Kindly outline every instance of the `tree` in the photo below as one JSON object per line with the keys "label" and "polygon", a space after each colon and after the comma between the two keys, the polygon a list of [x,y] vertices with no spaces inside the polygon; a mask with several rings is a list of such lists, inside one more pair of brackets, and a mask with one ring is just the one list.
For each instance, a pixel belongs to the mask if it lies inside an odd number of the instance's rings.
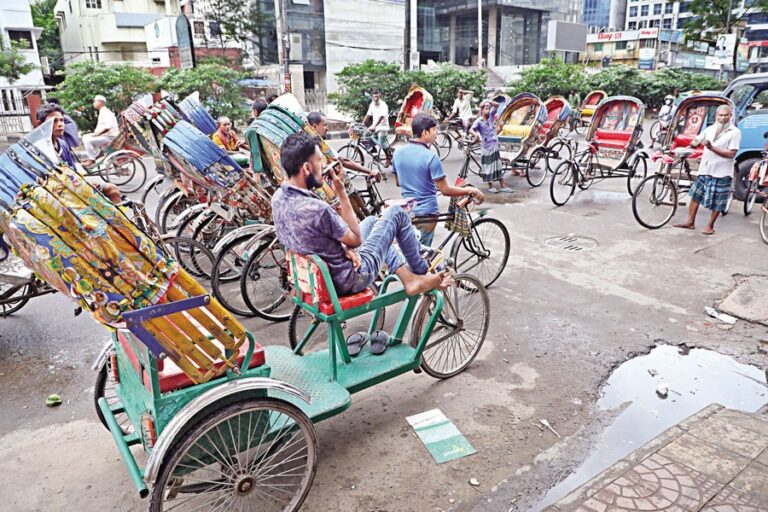
{"label": "tree", "polygon": [[0,49],[0,78],[4,78],[11,84],[17,81],[24,75],[34,70],[38,67],[31,63],[27,62],[26,56],[23,51],[29,48],[28,42],[23,41],[12,41],[9,47]]}
{"label": "tree", "polygon": [[53,71],[63,63],[63,53],[61,49],[59,29],[55,19],[54,10],[57,0],[37,0],[30,4],[33,22],[35,27],[43,28],[43,30],[37,41],[39,55],[47,56],[51,67]]}
{"label": "tree", "polygon": [[456,92],[459,87],[473,92],[475,98],[482,98],[486,81],[486,75],[484,70],[474,71],[468,71],[451,64],[443,64],[432,70],[413,72],[408,73],[413,77],[411,80],[421,85],[432,94],[434,103],[434,112],[444,117],[450,115],[456,96]]}
{"label": "tree", "polygon": [[131,103],[137,95],[150,93],[156,90],[155,78],[145,70],[128,64],[111,65],[90,61],[69,65],[65,71],[60,71],[56,73],[65,76],[64,80],[57,88],[57,95],[62,107],[76,122],[82,130],[92,130],[96,124],[96,113],[92,106],[94,96],[99,94],[106,97],[109,108],[116,112],[123,110]]}
{"label": "tree", "polygon": [[[742,11],[738,10],[739,0],[692,0],[687,8],[692,15],[686,22],[684,26],[685,35],[687,40],[712,42],[716,41],[718,35],[731,33],[733,27],[738,27],[746,18],[750,14],[758,12],[768,12],[768,0],[753,0],[744,3],[746,8]],[[737,70],[737,51],[734,51],[733,60],[733,70]],[[734,13],[732,6],[737,8]]]}
{"label": "tree", "polygon": [[604,90],[610,96],[619,95],[634,96],[646,102],[648,88],[647,79],[647,75],[637,69],[624,65],[612,65],[588,77],[586,81],[589,90],[600,89]]}
{"label": "tree", "polygon": [[[226,43],[232,41],[238,43],[245,56],[255,57],[258,64],[275,60],[277,56],[277,44],[276,24],[273,1],[259,0],[208,0],[205,10],[207,18],[214,23],[209,23],[211,40],[216,41],[222,46]],[[254,48],[257,55],[250,55],[249,50]]]}
{"label": "tree", "polygon": [[187,69],[169,68],[160,81],[161,88],[174,96],[179,100],[196,91],[199,92],[201,102],[214,117],[226,115],[234,120],[243,119],[247,114],[247,109],[243,101],[239,83],[241,79],[245,78],[245,74],[229,67],[217,60],[206,59],[199,62],[195,68]]}
{"label": "tree", "polygon": [[543,100],[554,95],[568,96],[573,87],[582,95],[586,93],[585,78],[582,65],[574,64],[567,64],[558,58],[543,59],[538,65],[531,66],[522,71],[520,79],[509,84],[510,94],[514,95],[523,92],[529,92],[537,95]]}
{"label": "tree", "polygon": [[676,87],[679,91],[699,90],[721,90],[723,87],[722,83],[713,76],[703,74],[684,71],[678,68],[664,68],[647,75],[646,81],[645,96],[642,98],[648,107],[660,107],[665,96],[671,94]]}
{"label": "tree", "polygon": [[366,113],[371,100],[369,92],[373,89],[379,89],[382,99],[387,103],[391,114],[398,108],[398,101],[404,98],[411,83],[408,76],[401,69],[399,65],[382,61],[368,60],[360,63],[348,64],[337,75],[337,81],[340,91],[332,96],[339,110],[352,116],[358,120],[362,120]]}

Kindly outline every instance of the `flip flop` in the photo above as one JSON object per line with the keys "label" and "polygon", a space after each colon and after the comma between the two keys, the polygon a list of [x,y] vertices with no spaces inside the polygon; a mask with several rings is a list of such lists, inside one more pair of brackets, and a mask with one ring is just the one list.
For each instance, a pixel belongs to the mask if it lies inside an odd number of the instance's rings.
{"label": "flip flop", "polygon": [[360,332],[350,335],[347,339],[347,346],[350,356],[357,356],[368,341],[368,336],[367,332]]}
{"label": "flip flop", "polygon": [[497,189],[493,188],[489,188],[488,191],[488,193],[492,194],[496,194],[500,192]]}
{"label": "flip flop", "polygon": [[372,354],[377,355],[382,355],[386,350],[388,346],[389,340],[389,334],[382,330],[375,330],[371,335],[371,345],[370,350]]}
{"label": "flip flop", "polygon": [[710,232],[706,231],[703,231],[701,232],[703,235],[710,236],[715,234],[715,232],[714,230]]}
{"label": "flip flop", "polygon": [[512,189],[508,187],[505,187],[498,190],[503,193],[512,193],[514,192],[513,189]]}

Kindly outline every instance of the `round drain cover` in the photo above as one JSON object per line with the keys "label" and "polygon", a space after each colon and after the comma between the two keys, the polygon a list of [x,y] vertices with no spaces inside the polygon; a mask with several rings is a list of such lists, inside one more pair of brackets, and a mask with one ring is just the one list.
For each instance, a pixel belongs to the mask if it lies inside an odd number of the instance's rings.
{"label": "round drain cover", "polygon": [[598,245],[597,240],[586,237],[571,235],[563,235],[545,239],[544,244],[549,247],[566,251],[576,252],[593,249]]}

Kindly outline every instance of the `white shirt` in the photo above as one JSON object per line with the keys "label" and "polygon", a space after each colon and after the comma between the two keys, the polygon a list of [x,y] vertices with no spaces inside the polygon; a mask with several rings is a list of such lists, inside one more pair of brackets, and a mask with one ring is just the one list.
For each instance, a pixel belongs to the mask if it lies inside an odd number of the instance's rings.
{"label": "white shirt", "polygon": [[[719,125],[715,123],[708,127],[698,136],[693,141],[701,143],[704,140],[709,140],[714,147],[723,150],[738,150],[741,142],[741,131],[730,122],[717,139],[714,138]],[[732,177],[734,169],[734,158],[729,158],[723,157],[706,148],[705,148],[701,160],[698,173],[700,175],[709,175],[715,178]]]}
{"label": "white shirt", "polygon": [[452,110],[453,111],[457,112],[458,117],[463,120],[470,120],[473,116],[472,108],[471,103],[471,95],[464,94],[463,99],[456,98],[453,105]]}
{"label": "white shirt", "polygon": [[[101,135],[115,137],[119,134],[119,129],[117,120],[115,114],[105,106],[99,110],[97,124],[94,133],[98,133]],[[103,133],[100,133],[104,130],[107,130]]]}
{"label": "white shirt", "polygon": [[[376,126],[376,131],[387,131],[390,129],[389,122],[389,114],[387,104],[382,100],[380,100],[377,107],[374,102],[371,102],[366,115],[372,117],[372,126]],[[376,125],[381,118],[383,118],[380,124]]]}

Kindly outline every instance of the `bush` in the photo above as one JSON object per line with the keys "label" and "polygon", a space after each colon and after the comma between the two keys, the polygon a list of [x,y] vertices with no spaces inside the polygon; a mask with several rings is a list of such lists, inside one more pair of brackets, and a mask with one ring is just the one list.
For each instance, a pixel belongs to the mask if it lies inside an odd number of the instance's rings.
{"label": "bush", "polygon": [[179,100],[196,91],[200,93],[200,101],[208,110],[214,118],[221,116],[229,116],[233,121],[245,118],[248,113],[238,82],[245,77],[244,73],[231,68],[219,60],[202,60],[194,68],[188,69],[169,68],[159,83],[162,89]]}
{"label": "bush", "polygon": [[435,114],[445,116],[449,114],[456,95],[456,89],[460,87],[474,92],[478,98],[483,94],[486,78],[484,71],[467,71],[450,64],[440,65],[435,71],[402,71],[399,65],[382,61],[368,60],[361,63],[347,65],[337,76],[339,92],[331,96],[339,110],[350,115],[359,120],[363,119],[370,103],[370,91],[375,88],[381,92],[382,98],[388,105],[391,115],[395,115],[399,108],[399,101],[403,99],[412,83],[419,84],[433,95]]}
{"label": "bush", "polygon": [[533,93],[543,100],[555,95],[568,96],[572,88],[576,89],[582,97],[588,92],[583,67],[578,64],[566,64],[558,58],[544,59],[538,64],[522,70],[520,79],[508,84],[510,96],[525,92]]}
{"label": "bush", "polygon": [[725,87],[719,80],[712,76],[698,73],[687,72],[676,68],[664,68],[649,75],[645,101],[647,106],[657,108],[663,104],[663,100],[666,95],[672,94],[673,90],[677,87],[682,92],[696,89],[704,91],[721,90]]}
{"label": "bush", "polygon": [[638,98],[644,101],[648,89],[646,75],[638,69],[629,67],[624,65],[612,65],[588,77],[587,81],[587,86],[589,90],[602,89],[610,96],[618,95],[633,96]]}
{"label": "bush", "polygon": [[126,64],[110,65],[88,61],[67,66],[65,70],[56,72],[65,76],[64,80],[57,88],[56,94],[63,108],[75,121],[81,130],[92,131],[96,124],[97,114],[92,107],[93,98],[97,95],[102,95],[106,97],[108,107],[117,113],[130,105],[136,95],[155,91],[155,78],[145,70]]}

